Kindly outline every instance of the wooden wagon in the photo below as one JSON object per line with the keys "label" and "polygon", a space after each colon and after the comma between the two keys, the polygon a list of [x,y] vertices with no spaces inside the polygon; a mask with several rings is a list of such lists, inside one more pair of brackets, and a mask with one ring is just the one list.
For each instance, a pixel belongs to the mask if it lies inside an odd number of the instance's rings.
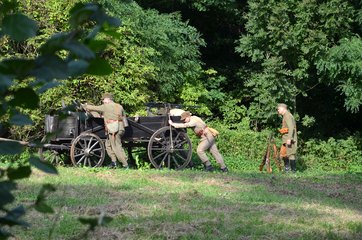
{"label": "wooden wagon", "polygon": [[[69,112],[67,116],[61,118],[57,115],[47,115],[45,118],[45,135],[42,146],[39,150],[39,155],[42,160],[57,164],[69,158],[74,166],[99,167],[103,165],[106,154],[104,142],[107,136],[105,132],[103,117],[93,117],[82,111],[79,112]],[[131,157],[132,149],[137,148],[146,148],[148,158],[155,169],[166,168],[179,170],[186,167],[190,163],[192,154],[192,145],[185,129],[176,129],[169,126],[168,121],[170,119],[175,122],[180,122],[180,116],[171,116],[170,112],[172,105],[165,103],[147,104],[147,108],[154,107],[164,110],[159,114],[137,117],[127,117],[129,126],[125,128],[125,133],[122,139],[123,146],[128,149],[129,157]]]}

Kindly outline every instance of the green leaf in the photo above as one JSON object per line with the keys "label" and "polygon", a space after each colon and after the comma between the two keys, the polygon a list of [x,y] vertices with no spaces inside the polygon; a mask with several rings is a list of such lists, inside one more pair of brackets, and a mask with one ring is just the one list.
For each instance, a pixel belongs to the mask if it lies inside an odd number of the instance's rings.
{"label": "green leaf", "polygon": [[15,183],[11,181],[3,181],[1,182],[0,183],[0,192],[1,196],[0,199],[0,206],[3,206],[10,203],[14,201],[15,198],[14,197],[11,193],[12,190],[16,189],[16,183]]}
{"label": "green leaf", "polygon": [[34,206],[37,211],[44,213],[54,213],[54,211],[46,202],[47,193],[56,191],[56,189],[53,185],[49,184],[44,184],[41,189],[38,195]]}
{"label": "green leaf", "polygon": [[10,105],[15,106],[19,106],[23,108],[32,109],[36,109],[38,106],[39,101],[39,97],[32,88],[20,88],[13,93],[14,97],[9,103]]}
{"label": "green leaf", "polygon": [[85,22],[90,20],[91,16],[93,16],[95,13],[99,8],[99,6],[95,4],[88,4],[78,3],[70,10],[70,14],[71,16],[69,21],[72,28],[76,28],[83,24]]}
{"label": "green leaf", "polygon": [[17,79],[23,79],[29,76],[30,72],[34,67],[34,60],[18,59],[6,59],[8,60],[4,60],[1,64],[3,68],[2,67],[2,72],[8,74],[6,75],[16,76]]}
{"label": "green leaf", "polygon": [[85,225],[89,225],[89,229],[92,230],[96,229],[95,228],[98,224],[98,219],[96,218],[89,218],[79,217],[78,219],[81,223]]}
{"label": "green leaf", "polygon": [[25,209],[23,206],[19,206],[15,208],[8,212],[6,216],[2,218],[0,218],[0,225],[4,225],[13,226],[17,225],[22,226],[28,226],[30,225],[26,222],[22,220],[20,220],[18,219],[24,215],[25,215]]}
{"label": "green leaf", "polygon": [[83,60],[74,60],[68,63],[68,69],[71,76],[78,76],[84,74],[87,70],[89,66],[89,63],[87,61]]}
{"label": "green leaf", "polygon": [[41,93],[42,93],[48,90],[49,89],[62,85],[64,83],[55,80],[54,81],[48,82],[42,85],[42,87],[36,92]]}
{"label": "green leaf", "polygon": [[102,30],[102,26],[98,25],[96,25],[89,33],[86,38],[87,40],[92,39],[94,39],[98,33]]}
{"label": "green leaf", "polygon": [[38,58],[37,57],[36,64],[37,68],[34,71],[34,75],[39,79],[47,81],[52,81],[55,79],[66,79],[69,75],[68,71],[67,64],[64,60],[57,56],[51,55],[45,55],[47,56],[42,56]]}
{"label": "green leaf", "polygon": [[96,52],[98,52],[102,51],[106,48],[108,44],[112,44],[111,43],[110,41],[100,40],[90,40],[88,44],[88,47],[92,50]]}
{"label": "green leaf", "polygon": [[41,46],[39,51],[44,55],[49,55],[53,54],[62,49],[63,49],[63,43],[67,41],[70,38],[69,33],[59,33],[55,34],[49,39]]}
{"label": "green leaf", "polygon": [[32,156],[29,160],[29,163],[33,166],[44,172],[51,174],[58,174],[58,172],[56,168],[52,165],[50,163],[41,161],[38,157],[36,157]]}
{"label": "green leaf", "polygon": [[107,224],[113,220],[113,218],[104,215],[104,212],[103,212],[96,218],[91,218],[79,217],[78,219],[82,224],[86,224],[89,225],[89,229],[92,230],[93,230],[98,226],[103,226]]}
{"label": "green leaf", "polygon": [[25,214],[25,210],[24,206],[19,206],[15,208],[10,211],[9,213],[13,218],[17,219]]}
{"label": "green leaf", "polygon": [[22,14],[12,14],[14,15],[9,15],[3,18],[3,32],[8,35],[13,39],[17,41],[24,41],[29,38],[36,36],[36,33],[38,29],[37,24],[35,21],[30,19],[26,16]]}
{"label": "green leaf", "polygon": [[24,146],[17,142],[1,141],[0,142],[0,154],[5,155],[10,155],[19,154],[24,150]]}
{"label": "green leaf", "polygon": [[115,17],[107,16],[105,20],[108,24],[109,26],[113,27],[117,27],[121,26],[121,21],[120,19]]}
{"label": "green leaf", "polygon": [[10,119],[10,123],[14,125],[21,126],[32,125],[33,123],[33,122],[30,118],[29,116],[22,114],[17,114],[13,115]]}
{"label": "green leaf", "polygon": [[24,166],[22,167],[21,167],[14,169],[11,168],[7,170],[7,175],[10,180],[13,180],[26,178],[30,176],[31,174],[31,170],[30,166]]}
{"label": "green leaf", "polygon": [[6,75],[0,74],[0,92],[6,92],[9,88],[13,84],[12,79],[10,76]]}
{"label": "green leaf", "polygon": [[19,3],[17,1],[11,0],[3,0],[1,5],[0,12],[1,13],[4,15],[5,15],[18,8]]}
{"label": "green leaf", "polygon": [[63,45],[64,49],[68,50],[73,54],[80,58],[87,59],[91,59],[95,58],[95,55],[93,51],[91,50],[85,45],[81,43],[73,41],[74,42],[66,43]]}
{"label": "green leaf", "polygon": [[109,63],[105,60],[100,58],[97,58],[91,61],[87,71],[88,74],[93,75],[99,75],[99,76],[103,75],[107,75],[111,74],[113,70]]}
{"label": "green leaf", "polygon": [[51,184],[43,184],[41,191],[45,191],[43,192],[47,191],[52,192],[56,191],[56,188]]}
{"label": "green leaf", "polygon": [[102,30],[102,33],[106,33],[105,34],[112,37],[116,39],[120,39],[122,36],[122,34],[114,30],[110,30],[106,29],[107,30]]}
{"label": "green leaf", "polygon": [[9,232],[4,230],[5,229],[0,229],[0,240],[5,240],[9,238],[11,236],[12,236]]}
{"label": "green leaf", "polygon": [[41,203],[39,204],[34,207],[38,212],[45,213],[54,213],[54,212],[53,208],[48,205],[45,203]]}

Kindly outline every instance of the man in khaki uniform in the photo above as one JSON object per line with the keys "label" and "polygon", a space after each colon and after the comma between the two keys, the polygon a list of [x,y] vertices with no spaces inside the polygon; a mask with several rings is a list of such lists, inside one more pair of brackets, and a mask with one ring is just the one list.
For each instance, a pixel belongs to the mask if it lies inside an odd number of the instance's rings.
{"label": "man in khaki uniform", "polygon": [[225,164],[222,156],[218,150],[215,142],[215,138],[205,123],[202,119],[196,116],[191,116],[191,113],[188,111],[186,111],[181,114],[181,119],[185,123],[173,123],[172,120],[169,120],[169,124],[176,128],[185,128],[192,127],[196,135],[200,137],[200,142],[197,148],[197,153],[199,157],[203,163],[207,171],[213,171],[213,168],[210,162],[206,153],[206,150],[209,150],[210,152],[216,160],[219,165],[222,172],[229,172]]}
{"label": "man in khaki uniform", "polygon": [[291,166],[292,172],[296,172],[296,164],[297,142],[297,133],[296,124],[295,120],[293,116],[288,110],[286,104],[280,103],[282,104],[278,104],[277,109],[279,115],[283,116],[282,123],[282,127],[279,131],[282,135],[282,145],[280,151],[280,157],[283,159],[285,167],[285,172],[288,172]]}
{"label": "man in khaki uniform", "polygon": [[86,104],[82,105],[85,110],[90,111],[94,111],[98,112],[102,114],[104,119],[107,134],[107,138],[105,144],[106,150],[109,156],[112,160],[111,167],[115,167],[117,166],[116,162],[117,158],[122,164],[124,168],[128,169],[128,165],[126,156],[123,147],[122,149],[121,137],[125,132],[123,123],[122,119],[124,114],[124,108],[119,104],[114,102],[112,94],[108,93],[105,93],[102,98],[103,100],[103,104],[98,106],[90,105]]}

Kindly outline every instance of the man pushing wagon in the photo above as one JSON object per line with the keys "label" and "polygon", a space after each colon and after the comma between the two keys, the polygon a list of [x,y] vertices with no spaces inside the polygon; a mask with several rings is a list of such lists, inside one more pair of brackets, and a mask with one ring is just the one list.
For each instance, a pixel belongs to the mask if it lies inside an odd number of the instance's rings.
{"label": "man pushing wagon", "polygon": [[213,167],[206,153],[208,149],[219,165],[222,172],[228,172],[228,169],[225,164],[223,158],[218,149],[216,145],[216,141],[215,136],[214,129],[208,127],[204,121],[200,118],[196,116],[192,116],[189,111],[186,111],[181,114],[181,119],[185,123],[175,123],[171,120],[168,121],[170,125],[176,128],[193,128],[194,133],[200,138],[200,142],[197,148],[197,154],[205,166],[205,170],[209,171],[213,171]]}

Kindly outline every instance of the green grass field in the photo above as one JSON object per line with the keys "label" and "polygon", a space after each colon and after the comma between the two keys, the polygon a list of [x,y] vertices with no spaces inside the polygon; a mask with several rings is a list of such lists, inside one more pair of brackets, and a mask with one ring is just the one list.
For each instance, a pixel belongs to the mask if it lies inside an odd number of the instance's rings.
{"label": "green grass field", "polygon": [[59,168],[59,176],[50,175],[34,170],[31,178],[19,182],[19,190],[16,191],[17,201],[29,207],[34,201],[43,183],[52,183],[58,190],[50,195],[47,201],[55,210],[54,214],[41,214],[33,210],[28,213],[25,219],[33,225],[28,229],[17,227],[12,229],[18,239],[48,239],[50,234],[51,239],[79,239],[87,228],[78,221],[78,217],[97,217],[103,212],[114,219],[108,225],[99,227],[88,235],[88,239],[297,239],[362,239],[362,174],[344,173],[300,173],[293,175],[246,172],[224,174],[220,173],[209,173],[193,170],[182,171],[132,170],[127,171],[106,169]]}

